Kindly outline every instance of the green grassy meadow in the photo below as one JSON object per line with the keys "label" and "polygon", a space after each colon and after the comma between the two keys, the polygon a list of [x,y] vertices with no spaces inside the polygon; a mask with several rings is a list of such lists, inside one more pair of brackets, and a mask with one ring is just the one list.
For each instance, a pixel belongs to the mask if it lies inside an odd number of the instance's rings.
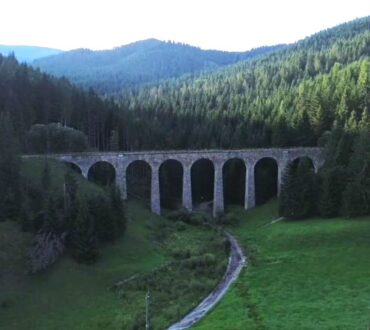
{"label": "green grassy meadow", "polygon": [[240,224],[229,228],[238,238],[249,256],[248,265],[232,288],[214,310],[193,329],[200,330],[213,329],[242,330],[264,329],[271,330],[291,329],[298,330],[370,330],[370,218],[344,219],[340,218],[330,219],[314,218],[302,221],[281,221],[271,224],[271,221],[277,218],[277,203],[276,201],[247,212],[241,209],[234,208],[231,212],[240,219]]}
{"label": "green grassy meadow", "polygon": [[[121,302],[115,294],[108,290],[108,287],[121,278],[140,272],[147,271],[162,264],[167,258],[160,250],[155,248],[148,238],[149,230],[145,225],[150,221],[155,221],[154,217],[147,217],[147,213],[141,213],[140,209],[134,208],[135,217],[130,217],[131,221],[136,221],[135,225],[129,224],[125,237],[113,244],[102,249],[100,258],[96,264],[89,266],[78,264],[69,257],[64,257],[46,272],[42,274],[32,275],[25,275],[25,268],[27,249],[30,238],[28,234],[20,233],[15,223],[6,222],[0,223],[1,243],[1,251],[8,250],[12,255],[1,258],[1,263],[6,262],[7,268],[1,267],[0,287],[1,299],[7,305],[0,309],[0,329],[103,329],[122,307]],[[21,243],[16,252],[9,249],[15,239]],[[17,255],[17,259],[10,265],[9,259],[13,259],[13,255]],[[5,269],[9,270],[7,276],[4,277]]]}

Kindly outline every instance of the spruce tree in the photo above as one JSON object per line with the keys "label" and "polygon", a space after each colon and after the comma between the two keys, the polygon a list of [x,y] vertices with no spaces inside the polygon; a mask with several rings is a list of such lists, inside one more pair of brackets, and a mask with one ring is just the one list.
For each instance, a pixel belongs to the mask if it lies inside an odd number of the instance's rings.
{"label": "spruce tree", "polygon": [[337,216],[340,212],[342,203],[342,193],[346,185],[347,181],[347,171],[342,167],[338,166],[334,166],[334,167],[327,169],[321,173],[321,182],[319,204],[319,212],[322,216],[329,217],[333,217]]}
{"label": "spruce tree", "polygon": [[115,226],[116,228],[115,237],[117,237],[121,235],[125,232],[126,228],[127,219],[125,210],[120,190],[114,185],[111,186],[110,195],[110,201],[114,216],[115,220]]}
{"label": "spruce tree", "polygon": [[77,194],[78,190],[77,180],[68,168],[65,174],[64,179],[64,213],[65,221],[68,231],[72,231],[77,215],[78,211],[78,198]]}
{"label": "spruce tree", "polygon": [[19,149],[15,133],[9,114],[4,114],[0,113],[0,190],[0,221],[8,219],[16,219],[19,215],[21,209],[22,203],[20,169],[21,161],[18,155]]}
{"label": "spruce tree", "polygon": [[79,200],[79,206],[76,221],[75,227],[72,233],[72,253],[75,259],[79,262],[87,264],[91,264],[95,262],[99,255],[94,223],[93,219],[90,214],[88,204],[85,196],[81,196]]}
{"label": "spruce tree", "polygon": [[369,212],[369,202],[366,190],[363,183],[359,180],[355,180],[355,181],[348,183],[344,192],[343,193],[343,214],[347,217],[352,217],[364,215]]}
{"label": "spruce tree", "polygon": [[280,215],[288,219],[303,219],[313,214],[315,209],[315,203],[316,181],[312,166],[308,160],[304,159],[300,159],[297,164],[290,164],[288,167],[284,176],[280,200]]}

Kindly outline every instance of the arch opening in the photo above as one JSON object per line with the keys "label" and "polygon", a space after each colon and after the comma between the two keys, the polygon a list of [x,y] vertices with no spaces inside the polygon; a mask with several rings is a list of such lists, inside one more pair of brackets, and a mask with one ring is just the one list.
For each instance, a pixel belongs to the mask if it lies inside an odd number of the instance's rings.
{"label": "arch opening", "polygon": [[297,170],[299,165],[305,165],[309,168],[312,169],[313,172],[315,172],[315,167],[313,161],[310,157],[304,156],[303,157],[299,157],[295,158],[292,162],[291,160],[290,165],[291,169],[295,174]]}
{"label": "arch opening", "polygon": [[264,157],[257,162],[254,169],[255,187],[255,191],[256,205],[260,205],[265,203],[269,200],[277,196],[278,188],[278,165],[276,160],[272,158],[268,157]]}
{"label": "arch opening", "polygon": [[161,204],[161,208],[173,209],[177,209],[181,208],[182,204],[182,198],[183,176],[183,166],[179,161],[170,159],[162,163],[159,169],[160,192]]}
{"label": "arch opening", "polygon": [[80,167],[76,164],[71,162],[63,161],[63,164],[77,173],[81,175],[82,175],[82,171]]}
{"label": "arch opening", "polygon": [[105,161],[98,161],[92,165],[88,171],[88,180],[102,186],[106,186],[111,185],[115,183],[116,173],[114,166],[110,163]]}
{"label": "arch opening", "polygon": [[240,205],[244,206],[245,198],[245,190],[246,172],[246,168],[245,164],[243,160],[238,158],[233,158],[226,161],[223,167],[223,179],[224,203],[225,207],[232,205]]}
{"label": "arch opening", "polygon": [[151,195],[151,179],[152,173],[151,166],[145,161],[141,160],[137,160],[129,164],[126,170],[127,194],[127,199],[136,199],[141,200],[150,201]]}
{"label": "arch opening", "polygon": [[203,158],[198,160],[192,165],[191,170],[192,199],[192,201],[194,208],[200,208],[207,209],[212,208],[214,196],[214,166],[212,161],[208,159]]}

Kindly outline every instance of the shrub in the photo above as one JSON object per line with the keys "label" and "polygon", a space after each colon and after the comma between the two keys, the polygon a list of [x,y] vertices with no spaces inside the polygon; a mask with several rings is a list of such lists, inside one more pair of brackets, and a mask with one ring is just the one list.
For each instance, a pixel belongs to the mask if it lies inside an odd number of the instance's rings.
{"label": "shrub", "polygon": [[183,221],[181,222],[189,223],[190,217],[191,217],[191,213],[185,209],[181,209],[179,210],[173,211],[169,213],[168,218],[175,221]]}
{"label": "shrub", "polygon": [[237,225],[239,222],[239,218],[233,214],[232,213],[228,213],[226,214],[222,214],[216,218],[216,224],[219,225],[225,226],[228,225]]}
{"label": "shrub", "polygon": [[185,223],[181,221],[182,222],[176,222],[175,226],[176,230],[181,232],[182,231],[186,230],[186,228],[187,228]]}
{"label": "shrub", "polygon": [[190,217],[188,224],[189,222],[189,224],[197,226],[202,225],[208,222],[208,218],[205,214],[201,213],[193,213]]}

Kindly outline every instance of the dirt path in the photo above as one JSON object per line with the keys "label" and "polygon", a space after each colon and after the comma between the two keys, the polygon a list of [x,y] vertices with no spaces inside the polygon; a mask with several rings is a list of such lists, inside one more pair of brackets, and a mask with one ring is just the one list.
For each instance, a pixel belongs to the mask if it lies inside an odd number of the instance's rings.
{"label": "dirt path", "polygon": [[192,311],[188,314],[180,321],[172,325],[168,330],[180,330],[189,328],[197,322],[207,314],[217,303],[225,294],[228,290],[233,282],[237,279],[243,267],[246,263],[246,259],[242,251],[242,250],[234,236],[225,231],[225,233],[230,242],[230,253],[228,267],[223,279],[213,291]]}

